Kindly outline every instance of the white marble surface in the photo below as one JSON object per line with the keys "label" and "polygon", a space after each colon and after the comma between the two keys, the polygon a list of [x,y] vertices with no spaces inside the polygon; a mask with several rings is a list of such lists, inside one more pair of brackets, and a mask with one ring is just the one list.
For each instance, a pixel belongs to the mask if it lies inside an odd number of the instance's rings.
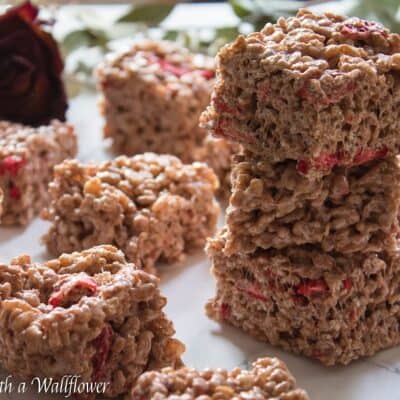
{"label": "white marble surface", "polygon": [[[277,356],[284,360],[298,380],[299,385],[305,388],[313,400],[400,400],[400,348],[384,351],[374,357],[356,362],[346,367],[326,368],[317,363],[301,357],[295,356],[254,340],[234,328],[219,325],[207,319],[203,311],[204,303],[213,295],[214,282],[209,272],[209,262],[201,251],[187,259],[184,263],[162,268],[162,290],[168,298],[167,312],[175,324],[178,337],[186,344],[187,350],[183,360],[189,365],[200,368],[209,367],[222,367],[231,368],[238,365],[245,366],[259,356]],[[101,120],[96,107],[96,97],[91,94],[83,94],[71,102],[69,121],[76,125],[79,134],[80,146],[79,158],[86,161],[91,160],[99,161],[108,158],[107,145],[101,138]],[[11,228],[0,228],[0,262],[7,262],[11,258],[22,253],[30,254],[34,260],[40,261],[49,258],[39,242],[39,238],[47,230],[47,224],[37,219],[25,229]],[[39,395],[31,390],[24,394],[8,394],[0,393],[0,399],[15,399],[43,400],[54,396]],[[0,381],[8,375],[3,371],[0,375]]]}

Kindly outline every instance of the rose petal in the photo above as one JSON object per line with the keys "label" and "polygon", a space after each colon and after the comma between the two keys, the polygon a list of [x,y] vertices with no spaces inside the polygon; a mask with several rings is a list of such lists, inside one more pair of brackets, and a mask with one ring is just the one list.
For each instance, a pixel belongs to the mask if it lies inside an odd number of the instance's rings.
{"label": "rose petal", "polygon": [[0,91],[8,91],[9,95],[14,96],[24,94],[32,87],[32,81],[35,71],[35,67],[27,60],[20,56],[16,55],[8,59],[0,62]]}
{"label": "rose petal", "polygon": [[19,6],[13,7],[7,10],[4,14],[0,15],[0,35],[10,32],[8,23],[9,24],[14,26],[14,28],[18,28],[18,26],[15,26],[15,23],[23,23],[23,21],[29,23],[33,23],[35,22],[39,12],[38,8],[28,1]]}
{"label": "rose petal", "polygon": [[63,69],[63,61],[57,43],[49,32],[45,31],[37,19],[38,9],[28,2],[20,6],[9,9],[6,13],[0,16],[0,61],[0,118],[35,125],[43,124],[55,118],[65,121],[65,114],[67,107],[67,102],[65,90],[61,77]]}

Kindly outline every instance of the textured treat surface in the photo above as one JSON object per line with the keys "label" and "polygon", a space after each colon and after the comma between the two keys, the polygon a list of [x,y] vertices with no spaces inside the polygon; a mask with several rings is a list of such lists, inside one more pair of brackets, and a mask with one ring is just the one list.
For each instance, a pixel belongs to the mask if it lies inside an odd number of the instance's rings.
{"label": "textured treat surface", "polygon": [[130,396],[126,396],[128,400],[251,400],[307,400],[308,396],[304,390],[297,388],[294,379],[283,362],[276,358],[262,358],[253,363],[253,368],[249,371],[236,368],[229,372],[223,369],[199,371],[194,369],[184,368],[176,370],[167,368],[159,372],[152,372],[146,373],[140,377]]}
{"label": "textured treat surface", "polygon": [[141,41],[136,43],[129,51],[111,56],[98,68],[97,73],[100,89],[103,95],[101,106],[105,119],[104,136],[112,139],[112,147],[119,153],[131,155],[149,151],[161,154],[174,154],[186,162],[193,161],[193,153],[206,136],[206,131],[199,127],[199,116],[209,103],[211,90],[214,79],[214,64],[212,59],[202,55],[192,54],[184,48],[170,42]]}
{"label": "textured treat surface", "polygon": [[74,157],[77,152],[77,140],[74,130],[70,125],[56,121],[53,121],[50,125],[33,128],[5,121],[0,121],[0,186],[4,195],[2,204],[3,208],[3,213],[1,221],[2,225],[25,225],[48,203],[49,199],[47,185],[52,178],[54,166],[67,158]]}
{"label": "textured treat surface", "polygon": [[212,318],[233,324],[259,339],[291,351],[315,358],[328,365],[346,364],[360,357],[372,355],[380,350],[400,344],[398,324],[400,313],[399,305],[400,253],[358,253],[347,256],[337,253],[325,253],[314,247],[292,247],[280,250],[259,251],[249,255],[235,255],[228,257],[223,254],[225,240],[223,231],[217,238],[209,242],[208,251],[213,263],[213,272],[217,279],[217,296],[207,304],[207,313]]}
{"label": "textured treat surface", "polygon": [[336,251],[344,253],[379,251],[395,251],[397,247],[397,237],[399,233],[400,181],[400,167],[398,158],[389,158],[346,169],[342,167],[335,167],[329,175],[317,180],[308,179],[296,171],[296,162],[290,161],[273,164],[246,153],[236,157],[232,175],[233,191],[227,211],[227,224],[228,228],[226,254],[251,253],[258,249],[281,248],[292,245],[313,244],[321,245],[322,251]]}
{"label": "textured treat surface", "polygon": [[279,20],[276,25],[267,24],[261,32],[253,33],[245,37],[241,36],[233,43],[221,49],[218,56],[217,79],[210,106],[202,117],[202,124],[211,130],[214,135],[241,142],[249,149],[275,161],[290,159],[298,160],[298,170],[305,174],[319,176],[329,172],[334,165],[352,165],[399,152],[400,142],[398,132],[400,88],[399,72],[400,68],[400,36],[390,32],[376,23],[354,18],[346,18],[331,14],[317,15],[307,10],[300,10],[296,17]]}
{"label": "textured treat surface", "polygon": [[237,143],[207,135],[202,144],[195,152],[195,159],[206,163],[213,169],[219,180],[220,186],[217,194],[219,199],[226,202],[228,200],[231,193],[231,177],[232,157],[240,151],[241,146]]}
{"label": "textured treat surface", "polygon": [[181,259],[185,253],[203,247],[206,240],[215,230],[219,209],[214,197],[218,184],[217,178],[209,167],[202,163],[182,164],[177,157],[148,153],[130,158],[124,156],[99,164],[84,165],[75,160],[68,160],[56,167],[54,181],[49,185],[52,201],[50,207],[43,213],[43,217],[52,222],[52,226],[43,240],[51,253],[57,255],[63,252],[70,252],[101,244],[111,244],[120,248],[130,260],[146,270],[153,270],[155,263],[159,260],[170,262]]}
{"label": "textured treat surface", "polygon": [[173,337],[174,329],[162,310],[167,300],[160,295],[157,278],[138,269],[132,264],[127,264],[122,252],[111,246],[100,246],[78,253],[64,254],[58,259],[41,264],[32,263],[28,256],[16,257],[9,265],[0,265],[0,358],[3,365],[8,371],[24,378],[47,377],[59,379],[67,375],[79,375],[82,382],[107,382],[105,396],[112,397],[127,392],[142,371],[168,367],[178,367],[182,365],[180,357],[185,347]]}

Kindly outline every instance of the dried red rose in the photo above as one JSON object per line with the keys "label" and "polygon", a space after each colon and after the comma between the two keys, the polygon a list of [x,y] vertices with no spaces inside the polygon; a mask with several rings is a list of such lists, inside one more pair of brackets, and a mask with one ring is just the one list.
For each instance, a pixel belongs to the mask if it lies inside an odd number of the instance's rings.
{"label": "dried red rose", "polygon": [[65,114],[67,107],[67,103],[65,91],[61,76],[63,69],[63,63],[59,49],[56,42],[48,31],[44,30],[41,23],[38,19],[38,8],[28,2],[12,8],[0,16],[0,119],[4,119],[31,125],[39,125],[48,123],[52,119],[65,120]]}

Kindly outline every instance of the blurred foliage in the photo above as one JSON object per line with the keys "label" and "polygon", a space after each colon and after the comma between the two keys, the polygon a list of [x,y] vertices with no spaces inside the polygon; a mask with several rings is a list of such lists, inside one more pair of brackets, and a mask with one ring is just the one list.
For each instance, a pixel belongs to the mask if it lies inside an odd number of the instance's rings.
{"label": "blurred foliage", "polygon": [[170,13],[174,7],[174,3],[162,2],[144,3],[137,2],[129,7],[122,13],[110,16],[86,6],[76,7],[65,17],[69,23],[66,30],[56,34],[66,61],[66,67],[65,71],[69,93],[71,95],[78,94],[80,87],[93,87],[94,83],[93,74],[94,69],[108,52],[116,50],[118,41],[135,37],[150,37],[150,31],[160,35],[158,26]]}
{"label": "blurred foliage", "polygon": [[352,16],[356,16],[367,19],[378,21],[387,27],[394,32],[400,33],[400,0],[358,0],[354,6],[349,10],[348,14]]}
{"label": "blurred foliage", "polygon": [[267,1],[263,0],[229,0],[230,5],[237,16],[243,21],[250,23],[254,28],[254,30],[260,30],[266,23],[270,22],[274,23],[280,17],[287,17],[295,14],[299,8],[305,7],[309,2],[305,1],[289,0],[271,0]]}
{"label": "blurred foliage", "polygon": [[145,4],[137,6],[133,6],[129,9],[127,13],[122,16],[118,19],[118,22],[137,23],[145,22],[149,25],[156,25],[162,22],[170,13],[173,9],[175,5],[167,4]]}
{"label": "blurred foliage", "polygon": [[[292,0],[271,0],[267,1],[263,0],[229,0],[230,5],[236,14],[242,21],[246,21],[252,24],[255,30],[260,30],[267,22],[275,22],[280,16],[287,17],[295,14],[299,8],[323,4],[325,1],[315,0],[302,1]],[[342,1],[337,1],[348,5],[346,12],[347,16],[355,16],[380,22],[394,32],[400,32],[400,0],[364,0]]]}
{"label": "blurred foliage", "polygon": [[[214,55],[221,46],[234,40],[239,34],[261,29],[267,22],[274,22],[281,16],[287,17],[295,14],[299,8],[317,4],[321,7],[325,1],[321,0],[300,1],[296,0],[229,0],[228,2],[239,19],[238,25],[215,28],[206,27],[206,21],[204,28],[187,30],[169,29],[164,28],[163,22],[173,10],[175,1],[156,0],[152,2],[137,0],[134,5],[128,6],[123,13],[112,17],[96,12],[91,8],[89,12],[84,6],[76,8],[74,16],[76,20],[72,27],[57,37],[60,42],[67,62],[66,69],[67,79],[71,82],[75,92],[80,84],[93,85],[92,70],[99,63],[106,53],[117,50],[134,38],[150,37],[156,39],[166,39],[178,42],[192,50]],[[347,15],[376,20],[380,22],[392,30],[400,33],[400,0],[337,0],[347,6],[346,11]]]}
{"label": "blurred foliage", "polygon": [[106,53],[126,47],[132,39],[149,38],[171,40],[177,42],[194,51],[214,55],[221,46],[234,40],[240,33],[238,26],[229,26],[211,29],[206,27],[199,29],[183,30],[163,28],[162,23],[173,10],[175,5],[163,1],[150,3],[136,3],[130,6],[121,14],[111,17],[95,11],[91,8],[89,12],[87,7],[75,8],[72,15],[68,15],[69,19],[74,19],[74,23],[68,29],[57,35],[59,41],[66,60],[66,74],[69,93],[73,95],[78,93],[80,86],[92,87],[94,83],[93,70],[104,57]]}

